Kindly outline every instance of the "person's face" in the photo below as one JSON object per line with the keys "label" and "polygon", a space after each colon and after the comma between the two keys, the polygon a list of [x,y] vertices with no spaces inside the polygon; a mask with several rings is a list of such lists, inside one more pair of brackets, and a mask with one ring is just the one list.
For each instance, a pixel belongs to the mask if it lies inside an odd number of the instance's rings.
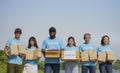
{"label": "person's face", "polygon": [[31,40],[30,42],[31,46],[34,46],[34,42],[35,44],[34,40]]}
{"label": "person's face", "polygon": [[21,34],[22,33],[17,32],[16,34],[15,32],[15,38],[20,38]]}
{"label": "person's face", "polygon": [[68,42],[69,46],[74,46],[74,40],[72,39],[71,38]]}
{"label": "person's face", "polygon": [[90,43],[91,37],[92,36],[87,35],[84,37],[85,43]]}
{"label": "person's face", "polygon": [[56,32],[49,32],[50,37],[54,38],[56,34]]}
{"label": "person's face", "polygon": [[104,37],[103,41],[104,45],[108,45],[109,43],[109,38],[108,37]]}

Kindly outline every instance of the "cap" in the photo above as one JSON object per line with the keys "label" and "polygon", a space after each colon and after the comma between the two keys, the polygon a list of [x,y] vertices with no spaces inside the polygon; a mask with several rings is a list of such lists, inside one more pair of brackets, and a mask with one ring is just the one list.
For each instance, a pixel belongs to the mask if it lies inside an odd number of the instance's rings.
{"label": "cap", "polygon": [[22,30],[20,28],[16,28],[14,33],[22,33]]}
{"label": "cap", "polygon": [[55,27],[50,27],[49,32],[56,32],[56,31]]}

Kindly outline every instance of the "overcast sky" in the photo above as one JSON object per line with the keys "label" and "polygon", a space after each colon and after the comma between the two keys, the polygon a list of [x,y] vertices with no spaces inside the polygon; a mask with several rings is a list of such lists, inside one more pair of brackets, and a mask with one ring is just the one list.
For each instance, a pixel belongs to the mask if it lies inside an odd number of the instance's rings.
{"label": "overcast sky", "polygon": [[38,42],[39,46],[40,47],[41,47],[42,41],[49,36],[48,33],[48,31],[49,27],[53,26],[56,27],[57,31],[57,36],[61,38],[65,46],[67,42],[67,38],[70,36],[74,36],[76,40],[76,42],[78,46],[84,42],[83,37],[84,33],[89,33],[92,35],[92,39],[91,42],[95,44],[98,48],[100,45],[101,37],[104,35],[109,35],[111,40],[111,44],[110,44],[114,49],[115,55],[116,53],[116,58],[120,58],[120,53],[119,55],[120,49],[120,39],[119,41],[120,35],[120,0],[0,0],[0,49],[3,49],[7,40],[13,37],[14,37],[14,32],[15,28],[19,27],[22,29],[23,33],[21,39],[23,39],[27,46],[27,44],[29,37],[34,36],[35,36]]}

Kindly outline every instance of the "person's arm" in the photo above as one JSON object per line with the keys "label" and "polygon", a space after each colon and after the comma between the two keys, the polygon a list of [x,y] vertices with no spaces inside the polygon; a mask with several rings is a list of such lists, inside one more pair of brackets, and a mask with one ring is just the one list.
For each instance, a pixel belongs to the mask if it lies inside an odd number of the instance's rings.
{"label": "person's arm", "polygon": [[10,47],[6,46],[5,45],[4,52],[7,57],[12,57],[12,55],[8,54],[8,48]]}
{"label": "person's arm", "polygon": [[59,42],[60,48],[60,58],[62,54],[63,49],[64,51],[64,46],[62,41],[60,39],[60,44]]}
{"label": "person's arm", "polygon": [[47,47],[45,41],[45,39],[42,44],[42,48],[41,51],[44,57],[45,57],[45,50]]}

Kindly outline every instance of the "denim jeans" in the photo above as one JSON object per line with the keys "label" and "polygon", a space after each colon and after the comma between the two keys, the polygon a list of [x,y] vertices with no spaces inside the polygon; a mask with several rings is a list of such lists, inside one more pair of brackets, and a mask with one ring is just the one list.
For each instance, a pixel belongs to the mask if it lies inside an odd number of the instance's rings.
{"label": "denim jeans", "polygon": [[112,63],[101,63],[103,64],[99,64],[99,67],[100,73],[112,73]]}
{"label": "denim jeans", "polygon": [[82,73],[88,73],[89,70],[89,73],[96,73],[96,66],[82,66]]}
{"label": "denim jeans", "polygon": [[51,72],[56,73],[60,73],[60,64],[45,64],[44,73],[53,73]]}

